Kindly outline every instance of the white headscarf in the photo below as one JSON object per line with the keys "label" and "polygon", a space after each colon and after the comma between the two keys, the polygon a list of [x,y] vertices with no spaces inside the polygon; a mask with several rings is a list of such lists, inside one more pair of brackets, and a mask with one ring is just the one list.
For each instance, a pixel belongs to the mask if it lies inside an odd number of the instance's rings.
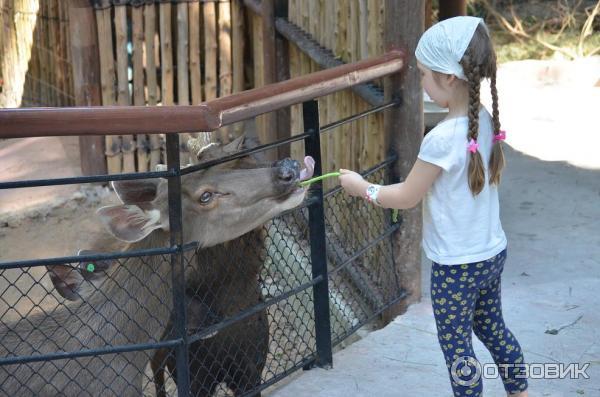
{"label": "white headscarf", "polygon": [[481,18],[466,16],[460,16],[444,20],[430,27],[423,35],[419,41],[415,53],[416,57],[419,62],[431,70],[447,74],[451,74],[463,80],[467,80],[462,67],[459,62],[462,58],[469,44],[478,25],[482,23],[485,28],[485,23]]}

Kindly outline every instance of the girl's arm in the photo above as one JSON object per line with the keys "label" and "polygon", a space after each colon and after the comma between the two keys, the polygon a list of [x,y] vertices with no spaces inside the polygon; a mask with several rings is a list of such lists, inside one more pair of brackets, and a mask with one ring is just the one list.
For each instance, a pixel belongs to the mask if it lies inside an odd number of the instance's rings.
{"label": "girl's arm", "polygon": [[[397,184],[382,186],[378,194],[378,200],[382,207],[396,209],[406,209],[414,207],[420,202],[439,175],[442,169],[438,166],[418,159],[417,160],[405,181]],[[349,195],[365,198],[366,194],[366,189],[371,183],[367,182],[357,173],[349,170],[341,169],[340,183]]]}

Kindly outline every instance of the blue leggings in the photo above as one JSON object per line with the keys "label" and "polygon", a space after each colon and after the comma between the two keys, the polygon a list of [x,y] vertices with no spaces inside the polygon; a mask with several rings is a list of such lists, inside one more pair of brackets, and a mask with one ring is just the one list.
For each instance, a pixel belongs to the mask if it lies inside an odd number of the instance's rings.
{"label": "blue leggings", "polygon": [[494,257],[482,262],[459,265],[441,265],[434,262],[432,266],[431,281],[431,298],[438,334],[438,338],[449,371],[454,397],[466,396],[471,397],[482,396],[481,366],[476,360],[472,345],[472,330],[490,352],[498,368],[498,373],[502,378],[505,390],[509,393],[516,393],[527,389],[527,381],[524,376],[524,369],[518,365],[523,365],[524,357],[519,343],[504,323],[501,307],[501,275],[506,257],[506,249]]}

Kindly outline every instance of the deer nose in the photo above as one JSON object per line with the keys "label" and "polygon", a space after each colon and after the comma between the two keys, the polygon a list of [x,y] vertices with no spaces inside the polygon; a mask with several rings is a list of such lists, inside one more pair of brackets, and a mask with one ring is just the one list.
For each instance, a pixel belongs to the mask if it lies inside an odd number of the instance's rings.
{"label": "deer nose", "polygon": [[275,176],[277,182],[283,185],[290,185],[295,183],[298,179],[300,175],[300,165],[298,161],[288,158],[275,162],[275,169],[276,167]]}

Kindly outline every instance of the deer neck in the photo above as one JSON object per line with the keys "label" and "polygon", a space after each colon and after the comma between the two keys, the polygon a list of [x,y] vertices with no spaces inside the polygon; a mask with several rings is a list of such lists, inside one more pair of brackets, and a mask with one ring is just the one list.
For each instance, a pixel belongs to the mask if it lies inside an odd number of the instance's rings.
{"label": "deer neck", "polygon": [[[159,340],[168,321],[172,307],[171,274],[170,255],[155,255],[122,259],[112,269],[107,280],[97,288],[101,290],[91,294],[88,305],[83,305],[82,317],[87,317],[98,329],[109,328],[114,331],[112,337],[116,339],[122,339],[121,343],[139,343],[151,340]],[[145,239],[128,247],[127,251],[164,247],[169,245],[169,234],[162,231],[155,231]],[[107,320],[112,323],[110,327],[106,327]]]}

